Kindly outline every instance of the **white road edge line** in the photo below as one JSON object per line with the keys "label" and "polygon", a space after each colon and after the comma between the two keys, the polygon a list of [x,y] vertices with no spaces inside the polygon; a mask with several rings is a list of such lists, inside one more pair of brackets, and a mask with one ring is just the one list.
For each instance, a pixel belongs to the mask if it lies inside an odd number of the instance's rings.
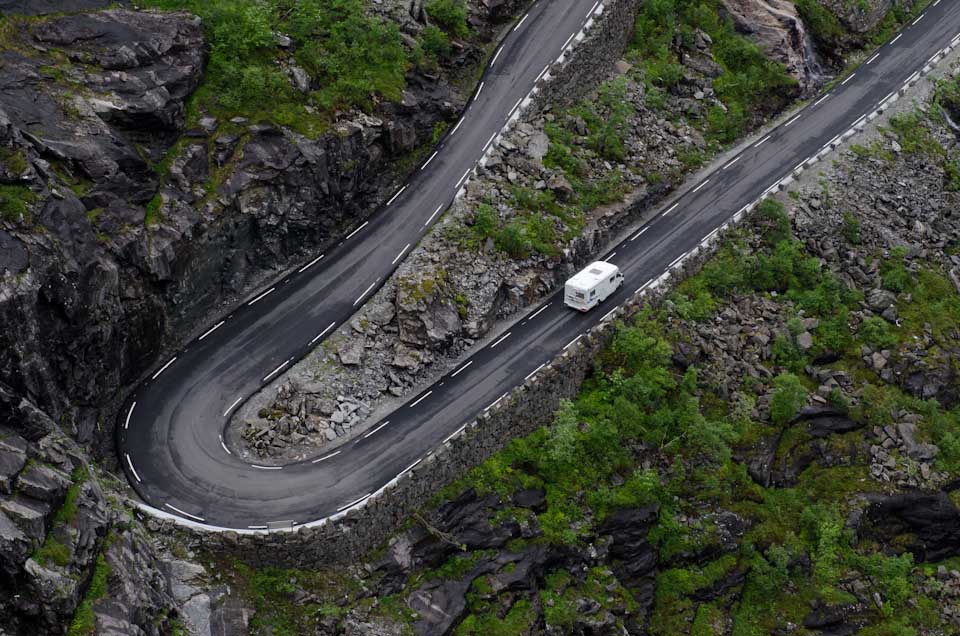
{"label": "white road edge line", "polygon": [[322,259],[326,255],[322,254],[316,258],[305,266],[298,270],[298,273],[302,273],[304,272]]}
{"label": "white road edge line", "polygon": [[451,378],[455,377],[463,371],[473,364],[473,361],[469,361],[457,370],[450,376]]}
{"label": "white road edge line", "polygon": [[484,87],[484,82],[481,82],[479,85],[477,90],[474,96],[474,101],[476,101],[480,95],[482,90]]}
{"label": "white road edge line", "polygon": [[890,43],[891,45],[897,42],[903,35],[903,33],[899,33]]}
{"label": "white road edge line", "polygon": [[222,434],[219,435],[219,440],[221,445],[223,449],[227,454],[232,455],[232,453],[226,445],[223,438]]}
{"label": "white road edge line", "polygon": [[925,17],[925,13],[923,13],[912,22],[912,25],[916,25],[917,24]]}
{"label": "white road edge line", "polygon": [[372,493],[368,493],[354,501],[347,504],[337,509],[338,513],[353,507],[364,501],[371,496]]}
{"label": "white road edge line", "polygon": [[225,324],[225,321],[221,321],[218,323],[198,338],[198,341],[201,341],[211,334],[224,324]]}
{"label": "white road edge line", "polygon": [[865,65],[869,65],[874,61],[880,56],[880,53],[878,52],[868,60],[865,64]]}
{"label": "white road edge line", "polygon": [[264,530],[268,529],[268,525],[250,525],[246,528],[255,530],[264,529]]}
{"label": "white road edge line", "polygon": [[651,278],[645,283],[635,291],[635,294],[641,292],[652,284],[654,280],[655,279]]}
{"label": "white road edge line", "polygon": [[127,460],[128,465],[131,471],[136,479],[138,483],[143,483],[139,475],[133,466],[132,461],[128,453],[124,453]]}
{"label": "white road edge line", "polygon": [[[445,438],[442,444],[445,444],[458,435],[464,431],[467,425],[464,424],[454,432],[450,434],[447,438]],[[418,462],[422,460],[418,460],[417,464]]]}
{"label": "white road edge line", "polygon": [[662,212],[661,217],[667,216],[669,214],[679,206],[679,203],[676,203],[663,213]]}
{"label": "white road edge line", "polygon": [[407,187],[405,184],[387,203],[386,205],[388,206],[392,204],[406,189]]}
{"label": "white road edge line", "polygon": [[696,193],[710,182],[710,179],[707,179],[703,182],[693,190],[692,189],[692,193]]}
{"label": "white road edge line", "polygon": [[455,187],[459,189],[460,187],[464,182],[467,178],[472,169],[468,169],[460,179],[457,183]]}
{"label": "white road edge line", "polygon": [[159,370],[152,376],[152,380],[156,380],[171,364],[177,360],[176,356],[169,361]]}
{"label": "white road edge line", "polygon": [[512,334],[512,332],[509,332],[500,338],[490,346],[491,349],[494,348]]}
{"label": "white road edge line", "polygon": [[205,522],[204,518],[188,513],[168,503],[164,505],[180,514],[201,522]]}
{"label": "white road edge line", "polygon": [[542,70],[535,80],[535,83],[539,82],[548,71],[550,67],[549,63]]}
{"label": "white road edge line", "polygon": [[132,414],[137,403],[134,401],[131,406],[128,412],[125,422],[124,426],[124,430],[127,430],[129,426]]}
{"label": "white road edge line", "polygon": [[443,206],[443,204],[441,204],[431,215],[424,224],[423,228],[426,228],[438,213],[439,213]]}
{"label": "white road edge line", "polygon": [[430,390],[419,398],[409,406],[412,408],[431,395],[434,391]]}
{"label": "white road edge line", "polygon": [[506,397],[507,393],[505,393],[502,395],[489,405],[485,408],[483,412],[485,413],[495,406],[505,397]]}
{"label": "white road edge line", "polygon": [[514,113],[518,108],[523,100],[523,98],[519,98],[516,103],[510,111],[507,117],[508,120],[512,117]]}
{"label": "white road edge line", "polygon": [[[357,228],[352,232],[348,235],[346,236],[344,240],[349,240],[365,227],[369,224],[369,221],[365,221],[362,225]],[[397,197],[400,194],[398,193]]]}
{"label": "white road edge line", "polygon": [[580,334],[572,340],[566,345],[563,348],[564,351],[573,345],[583,337],[583,334]]}
{"label": "white road edge line", "polygon": [[265,382],[283,369],[289,364],[290,360],[287,360],[262,379],[263,382]]}
{"label": "white road edge line", "polygon": [[516,32],[529,16],[529,12],[523,16],[523,17],[514,28],[513,31]]}
{"label": "white road edge line", "polygon": [[451,136],[456,133],[459,128],[462,124],[465,118],[461,118],[459,122],[456,125],[450,134],[451,134]]}
{"label": "white road edge line", "polygon": [[802,115],[802,113],[797,115],[789,121],[784,125],[785,128],[788,127],[797,121]]}
{"label": "white road edge line", "polygon": [[336,322],[333,322],[326,328],[320,333],[316,336],[310,341],[309,345],[313,345],[315,342],[321,338],[335,326]]}
{"label": "white road edge line", "polygon": [[570,35],[561,47],[561,50],[565,50],[570,43],[576,35],[576,32]]}
{"label": "white road edge line", "polygon": [[845,79],[840,85],[842,86],[849,82],[851,80],[856,76],[856,73],[854,72]]}
{"label": "white road edge line", "polygon": [[498,133],[494,132],[491,136],[487,143],[485,144],[483,148],[483,152],[485,153],[492,143],[496,137]]}
{"label": "white road edge line", "polygon": [[402,476],[411,470],[415,467],[421,462],[423,458],[420,458],[414,462],[398,474],[398,477]]}
{"label": "white road edge line", "polygon": [[636,234],[628,240],[631,242],[640,236],[644,233],[649,229],[649,226],[642,228],[637,234]]}
{"label": "white road edge line", "polygon": [[771,136],[772,135],[767,135],[767,136],[753,146],[754,148],[758,148],[769,140],[770,140]]}
{"label": "white road edge line", "polygon": [[615,307],[601,318],[600,322],[604,322],[608,318],[615,312],[619,309],[619,307]]}
{"label": "white road edge line", "polygon": [[277,288],[273,287],[268,290],[247,303],[248,307],[253,305],[267,296],[273,292]]}
{"label": "white road edge line", "polygon": [[389,424],[389,419],[375,428],[363,435],[363,439],[369,438],[371,436]]}
{"label": "white road edge line", "polygon": [[237,399],[234,403],[230,405],[223,415],[225,418],[243,399],[242,397]]}
{"label": "white road edge line", "polygon": [[410,246],[409,242],[399,253],[394,259],[391,264],[391,265],[395,265],[401,258]]}
{"label": "white road edge line", "polygon": [[372,290],[375,285],[379,282],[380,278],[379,277],[354,301],[353,306],[356,306],[366,295],[368,293]]}
{"label": "white road edge line", "polygon": [[546,366],[547,363],[543,363],[533,371],[524,378],[524,381],[528,380]]}
{"label": "white road edge line", "polygon": [[264,466],[255,464],[251,464],[252,467],[255,468],[262,470],[280,470],[284,467],[280,466]]}
{"label": "white road edge line", "polygon": [[439,153],[439,151],[435,151],[421,167],[420,169],[421,171],[425,169]]}
{"label": "white road edge line", "polygon": [[490,67],[494,66],[498,58],[502,52],[503,51],[503,47],[501,46],[497,51],[494,57],[491,62]]}
{"label": "white road edge line", "polygon": [[312,460],[311,464],[315,464],[331,458],[339,454],[343,451],[338,450],[323,457]]}
{"label": "white road edge line", "polygon": [[528,322],[533,319],[538,315],[549,307],[552,303],[548,303],[538,310],[527,319]]}
{"label": "white road edge line", "polygon": [[742,154],[726,164],[723,168],[723,170],[724,170],[730,167],[739,161],[742,157]]}
{"label": "white road edge line", "polygon": [[818,105],[827,99],[832,94],[828,93],[822,97],[814,103],[814,107]]}

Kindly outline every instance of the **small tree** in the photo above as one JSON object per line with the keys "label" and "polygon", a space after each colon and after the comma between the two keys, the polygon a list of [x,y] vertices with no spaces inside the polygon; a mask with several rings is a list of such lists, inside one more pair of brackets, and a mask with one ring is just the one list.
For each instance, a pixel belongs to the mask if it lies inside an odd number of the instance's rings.
{"label": "small tree", "polygon": [[806,402],[807,392],[798,377],[791,373],[782,373],[774,379],[775,389],[770,404],[771,419],[774,424],[780,426],[784,425],[793,419]]}

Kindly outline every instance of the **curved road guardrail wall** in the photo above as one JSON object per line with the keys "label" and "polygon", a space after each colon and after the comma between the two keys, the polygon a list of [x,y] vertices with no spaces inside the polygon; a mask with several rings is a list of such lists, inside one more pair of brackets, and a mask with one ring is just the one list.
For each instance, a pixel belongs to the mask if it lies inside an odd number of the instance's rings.
{"label": "curved road guardrail wall", "polygon": [[[240,558],[256,565],[280,565],[299,567],[355,561],[384,542],[410,514],[430,500],[442,488],[502,448],[511,439],[529,433],[551,420],[561,400],[575,396],[600,351],[609,344],[615,331],[615,320],[627,320],[645,306],[658,304],[673,283],[695,273],[714,255],[728,229],[741,222],[761,200],[785,188],[802,172],[863,130],[866,121],[875,119],[947,54],[960,46],[960,34],[903,84],[860,118],[852,126],[794,168],[787,170],[754,201],[742,208],[724,224],[676,261],[658,278],[638,289],[628,301],[613,310],[585,335],[570,344],[562,354],[530,375],[527,380],[492,404],[483,414],[454,432],[443,444],[357,505],[325,519],[293,528],[250,531],[217,529],[164,513],[137,502],[133,503],[151,516],[147,523],[153,530],[184,531],[184,540],[195,547]],[[604,21],[625,18],[611,9],[598,29],[584,39],[584,48],[560,64],[591,66],[590,43],[604,37]],[[609,4],[626,10],[637,6],[634,0],[612,0]]]}

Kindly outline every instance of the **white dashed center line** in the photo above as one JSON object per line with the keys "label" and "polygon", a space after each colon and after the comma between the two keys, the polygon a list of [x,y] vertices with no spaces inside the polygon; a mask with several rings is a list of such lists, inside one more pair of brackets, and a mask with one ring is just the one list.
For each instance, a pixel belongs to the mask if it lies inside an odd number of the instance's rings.
{"label": "white dashed center line", "polygon": [[231,451],[229,449],[226,445],[223,438],[222,434],[220,434],[219,437],[220,444],[225,452],[230,455],[232,455]]}
{"label": "white dashed center line", "polygon": [[281,470],[283,466],[264,466],[255,464],[251,464],[252,467],[257,469],[264,470]]}

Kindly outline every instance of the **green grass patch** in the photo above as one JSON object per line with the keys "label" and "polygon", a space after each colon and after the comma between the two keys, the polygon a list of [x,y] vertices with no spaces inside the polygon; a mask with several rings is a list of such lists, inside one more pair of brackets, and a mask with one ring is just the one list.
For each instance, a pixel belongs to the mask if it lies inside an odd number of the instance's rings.
{"label": "green grass patch", "polygon": [[106,597],[108,590],[108,580],[112,570],[102,552],[97,555],[93,576],[82,601],[77,608],[68,630],[67,636],[86,636],[95,634],[96,624],[93,606],[96,602]]}
{"label": "green grass patch", "polygon": [[33,206],[37,201],[37,197],[28,187],[15,185],[0,185],[0,218],[8,222],[28,225],[32,223],[31,211]]}

